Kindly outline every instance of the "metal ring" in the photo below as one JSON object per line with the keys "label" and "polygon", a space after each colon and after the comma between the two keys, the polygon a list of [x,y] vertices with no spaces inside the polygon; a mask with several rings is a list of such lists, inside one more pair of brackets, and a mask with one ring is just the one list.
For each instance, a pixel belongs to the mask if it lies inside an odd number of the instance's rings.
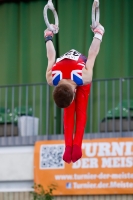
{"label": "metal ring", "polygon": [[99,0],[94,0],[92,8],[92,28],[95,28],[97,24],[98,22],[99,24],[100,16],[99,4]]}
{"label": "metal ring", "polygon": [[47,10],[50,9],[53,13],[55,20],[55,24],[58,28],[59,24],[59,22],[57,13],[53,5],[52,0],[49,0],[45,7],[44,8],[43,12],[44,20],[46,24],[47,28],[55,34],[58,33],[58,29],[54,29],[53,26],[50,25],[47,14]]}

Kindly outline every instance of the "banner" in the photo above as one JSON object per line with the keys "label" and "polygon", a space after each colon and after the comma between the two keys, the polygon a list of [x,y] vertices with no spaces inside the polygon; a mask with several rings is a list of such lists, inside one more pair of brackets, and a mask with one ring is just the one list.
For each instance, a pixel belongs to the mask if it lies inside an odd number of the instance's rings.
{"label": "banner", "polygon": [[63,161],[62,158],[65,146],[64,145],[64,141],[44,141],[36,142],[35,146],[34,157],[34,181],[36,184],[40,184],[45,188],[52,184],[57,184],[57,189],[54,193],[54,195],[85,195],[92,194],[90,195],[105,194],[133,194],[133,138],[118,138],[116,139],[112,138],[110,139],[103,139],[83,140],[82,149],[83,157],[75,163],[68,164]]}

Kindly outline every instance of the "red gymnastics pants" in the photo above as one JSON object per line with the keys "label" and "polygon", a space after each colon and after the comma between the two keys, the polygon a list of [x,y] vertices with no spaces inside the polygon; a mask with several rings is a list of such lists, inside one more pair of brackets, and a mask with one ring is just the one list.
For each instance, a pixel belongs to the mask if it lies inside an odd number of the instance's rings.
{"label": "red gymnastics pants", "polygon": [[[64,109],[64,129],[65,145],[68,146],[73,147],[71,146],[76,145],[80,147],[81,148],[83,136],[85,128],[87,117],[87,110],[88,100],[90,92],[91,84],[87,84],[89,85],[79,86],[77,88],[75,100],[70,104],[70,106]],[[75,130],[75,135],[74,132],[74,128]]]}

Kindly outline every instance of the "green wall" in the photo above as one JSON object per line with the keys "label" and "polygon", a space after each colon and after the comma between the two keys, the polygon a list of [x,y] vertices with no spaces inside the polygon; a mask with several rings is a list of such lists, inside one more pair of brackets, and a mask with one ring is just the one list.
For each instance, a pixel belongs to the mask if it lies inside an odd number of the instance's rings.
{"label": "green wall", "polygon": [[[47,63],[45,44],[43,37],[43,32],[46,27],[43,18],[43,9],[47,1],[38,0],[38,1],[23,2],[17,3],[6,3],[0,4],[0,78],[0,85],[7,84],[29,83],[44,82],[46,81],[45,74]],[[133,0],[102,0],[100,3],[101,16],[100,21],[105,27],[105,33],[101,47],[101,49],[95,64],[94,74],[94,78],[102,78],[125,77],[133,75],[132,42],[133,44],[132,29],[132,16]],[[57,0],[53,2],[58,11],[60,26],[59,34],[55,36],[55,44],[57,51],[57,55],[61,55],[70,49],[74,48],[86,55],[87,55],[89,47],[92,41],[93,35],[90,29],[91,17],[92,0]],[[50,21],[53,22],[53,17],[51,12],[49,10]]]}
{"label": "green wall", "polygon": [[[43,17],[43,9],[47,2],[46,0],[34,0],[34,1],[14,3],[14,2],[0,4],[0,85],[46,82],[45,75],[47,64],[46,50],[43,33],[46,28]],[[133,53],[132,49],[133,39],[132,12],[133,4],[133,0],[100,0],[100,22],[105,28],[105,34],[101,46],[100,52],[96,60],[94,70],[94,79],[122,77],[129,77],[133,76]],[[93,34],[90,29],[91,21],[91,12],[93,0],[52,0],[55,6],[59,17],[59,33],[54,38],[54,44],[58,56],[73,48],[81,52],[87,56],[89,47],[93,38]],[[100,121],[107,111],[104,108],[104,101],[102,101],[105,95],[105,84],[101,87],[101,102]],[[97,110],[97,90],[94,85],[93,97],[94,95],[93,110],[93,116],[94,120]],[[51,11],[48,11],[48,15],[51,23],[54,23],[53,15]],[[43,93],[43,107],[46,103],[46,88]],[[108,100],[108,110],[112,105],[112,99],[110,98],[112,95],[111,93]],[[57,109],[57,123],[60,118],[61,113],[59,109]],[[50,99],[51,108],[49,113],[53,113],[53,108],[52,99]],[[51,134],[53,131],[52,122],[51,120],[50,130]],[[57,132],[60,133],[60,127],[57,126]],[[119,95],[118,96],[116,102],[117,105],[119,102]],[[37,114],[39,117],[39,105],[37,105],[38,109]],[[97,127],[98,119],[93,126]],[[29,98],[30,102],[32,102],[32,94]],[[116,91],[116,95],[120,93]],[[46,113],[45,108],[43,113]],[[51,88],[50,93],[53,92]],[[87,125],[88,129],[89,131],[89,125]],[[110,87],[109,85],[108,92]]]}

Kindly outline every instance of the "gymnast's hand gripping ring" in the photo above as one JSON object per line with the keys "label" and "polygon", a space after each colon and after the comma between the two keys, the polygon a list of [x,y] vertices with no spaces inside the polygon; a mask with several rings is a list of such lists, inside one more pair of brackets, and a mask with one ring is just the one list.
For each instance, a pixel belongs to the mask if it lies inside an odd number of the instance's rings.
{"label": "gymnast's hand gripping ring", "polygon": [[100,15],[99,4],[99,0],[94,0],[92,7],[92,28],[94,28],[98,25],[96,24],[99,23]]}
{"label": "gymnast's hand gripping ring", "polygon": [[55,34],[58,33],[58,28],[56,30],[49,22],[47,14],[47,10],[50,9],[53,13],[55,20],[55,25],[58,27],[59,24],[58,16],[56,11],[52,2],[52,0],[48,0],[48,2],[45,6],[43,12],[44,20],[46,24],[47,28]]}

